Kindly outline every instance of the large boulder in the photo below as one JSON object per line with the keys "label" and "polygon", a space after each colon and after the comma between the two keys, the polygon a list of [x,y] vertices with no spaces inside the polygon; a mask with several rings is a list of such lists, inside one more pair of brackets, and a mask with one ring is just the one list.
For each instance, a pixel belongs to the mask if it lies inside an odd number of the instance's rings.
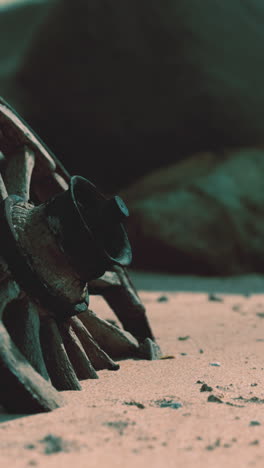
{"label": "large boulder", "polygon": [[166,165],[194,152],[234,145],[246,145],[264,143],[264,62],[263,57],[264,25],[264,4],[262,0],[154,0],[61,0],[55,7],[38,33],[17,78],[18,93],[13,101],[72,172],[82,173],[110,191],[122,186],[154,168]]}
{"label": "large boulder", "polygon": [[18,97],[16,92],[16,88],[13,82],[13,78],[22,65],[24,58],[36,32],[50,9],[52,0],[13,0],[0,2],[0,91],[0,95],[15,101]]}
{"label": "large boulder", "polygon": [[134,250],[134,266],[185,273],[220,274],[224,275],[251,272],[264,272],[264,149],[238,149],[224,152],[220,156],[215,154],[199,154],[183,162],[155,172],[143,178],[122,194],[130,207],[131,215],[129,220],[128,229]]}

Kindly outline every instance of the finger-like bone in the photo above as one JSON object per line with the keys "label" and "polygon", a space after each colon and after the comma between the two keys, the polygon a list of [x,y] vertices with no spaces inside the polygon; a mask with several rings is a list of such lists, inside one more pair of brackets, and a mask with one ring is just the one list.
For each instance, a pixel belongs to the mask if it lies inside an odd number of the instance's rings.
{"label": "finger-like bone", "polygon": [[77,376],[79,380],[92,379],[98,378],[97,374],[95,370],[85,352],[81,343],[72,327],[70,320],[68,320],[59,324],[59,328],[66,350],[70,360],[75,370]]}
{"label": "finger-like bone", "polygon": [[118,370],[120,366],[116,363],[101,349],[85,326],[82,322],[78,317],[71,317],[70,321],[74,330],[80,341],[93,366],[97,370],[107,369],[110,370]]}
{"label": "finger-like bone", "polygon": [[52,383],[57,390],[82,390],[77,377],[64,346],[61,336],[56,323],[54,319],[50,317],[47,317],[41,321],[40,334],[41,343],[45,362]]}
{"label": "finger-like bone", "polygon": [[17,195],[21,197],[27,202],[30,198],[30,189],[32,173],[35,163],[35,157],[34,153],[31,149],[25,146],[18,151],[13,155],[8,158],[7,162],[7,166],[5,174],[5,182],[9,195],[13,194]]}
{"label": "finger-like bone", "polygon": [[6,308],[3,315],[3,322],[8,331],[11,338],[16,346],[36,371],[49,382],[49,376],[44,361],[39,337],[40,327],[40,322],[37,310],[33,303],[29,302],[25,296],[23,299],[12,301]]}
{"label": "finger-like bone", "polygon": [[95,315],[92,311],[88,310],[87,312],[82,313],[78,316],[88,330],[89,330],[93,337],[102,349],[113,358],[117,357],[119,358],[124,357],[131,356],[135,354],[138,348],[138,341],[128,332],[124,331],[104,320]]}
{"label": "finger-like bone", "polygon": [[19,413],[32,413],[50,411],[63,405],[63,399],[53,386],[42,378],[32,367],[16,347],[12,341],[6,329],[0,320],[0,373],[1,377],[0,394],[0,401],[7,410]]}

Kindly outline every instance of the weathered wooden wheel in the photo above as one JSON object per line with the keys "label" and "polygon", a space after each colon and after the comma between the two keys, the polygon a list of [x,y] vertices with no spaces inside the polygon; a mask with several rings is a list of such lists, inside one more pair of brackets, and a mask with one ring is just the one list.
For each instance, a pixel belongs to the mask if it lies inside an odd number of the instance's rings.
{"label": "weathered wooden wheel", "polygon": [[[131,249],[121,220],[128,215],[127,208],[119,197],[107,199],[86,179],[76,176],[71,178],[62,165],[27,125],[4,100],[0,99],[0,199],[1,235],[0,254],[0,403],[10,411],[23,412],[49,411],[64,403],[58,390],[80,390],[79,380],[98,377],[96,371],[102,369],[116,370],[120,367],[113,359],[131,356],[155,359],[160,355],[147,320],[144,308],[130,280],[125,267],[131,262]],[[100,318],[88,308],[90,294],[101,294],[116,314],[124,330]]]}

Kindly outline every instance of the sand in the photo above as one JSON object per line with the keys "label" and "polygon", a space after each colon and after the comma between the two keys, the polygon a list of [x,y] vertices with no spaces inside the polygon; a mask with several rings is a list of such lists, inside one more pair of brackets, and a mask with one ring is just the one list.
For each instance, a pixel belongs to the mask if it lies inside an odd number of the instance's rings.
{"label": "sand", "polygon": [[[0,414],[0,467],[89,467],[112,468],[137,466],[142,467],[243,467],[250,466],[263,467],[264,461],[264,287],[264,278],[256,276],[228,279],[205,279],[142,274],[134,276],[136,283],[145,287],[140,293],[146,305],[153,329],[165,357],[171,358],[152,362],[129,360],[122,361],[118,372],[99,371],[99,380],[82,381],[83,390],[79,392],[64,392],[67,405],[51,413],[31,416]],[[100,298],[92,298],[93,309],[103,317],[112,318],[112,314]],[[210,297],[207,291],[219,293]],[[203,382],[207,391],[201,392]]]}

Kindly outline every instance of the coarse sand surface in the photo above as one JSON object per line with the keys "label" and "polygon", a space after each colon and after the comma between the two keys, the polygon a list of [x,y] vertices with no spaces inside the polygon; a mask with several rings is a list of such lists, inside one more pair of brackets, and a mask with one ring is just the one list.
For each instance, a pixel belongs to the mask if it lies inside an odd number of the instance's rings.
{"label": "coarse sand surface", "polygon": [[[143,274],[132,274],[138,288],[145,287],[139,292],[146,306],[154,333],[163,353],[163,359],[156,361],[142,361],[130,359],[120,362],[121,368],[117,372],[99,371],[99,380],[90,380],[82,382],[83,391],[79,392],[64,392],[66,406],[51,413],[30,416],[6,414],[3,410],[0,415],[0,467],[77,467],[103,468],[134,467],[227,467],[232,468],[251,466],[264,467],[264,277],[254,276],[236,278],[214,279]],[[103,318],[113,318],[112,313],[100,297],[92,297],[90,306]]]}

